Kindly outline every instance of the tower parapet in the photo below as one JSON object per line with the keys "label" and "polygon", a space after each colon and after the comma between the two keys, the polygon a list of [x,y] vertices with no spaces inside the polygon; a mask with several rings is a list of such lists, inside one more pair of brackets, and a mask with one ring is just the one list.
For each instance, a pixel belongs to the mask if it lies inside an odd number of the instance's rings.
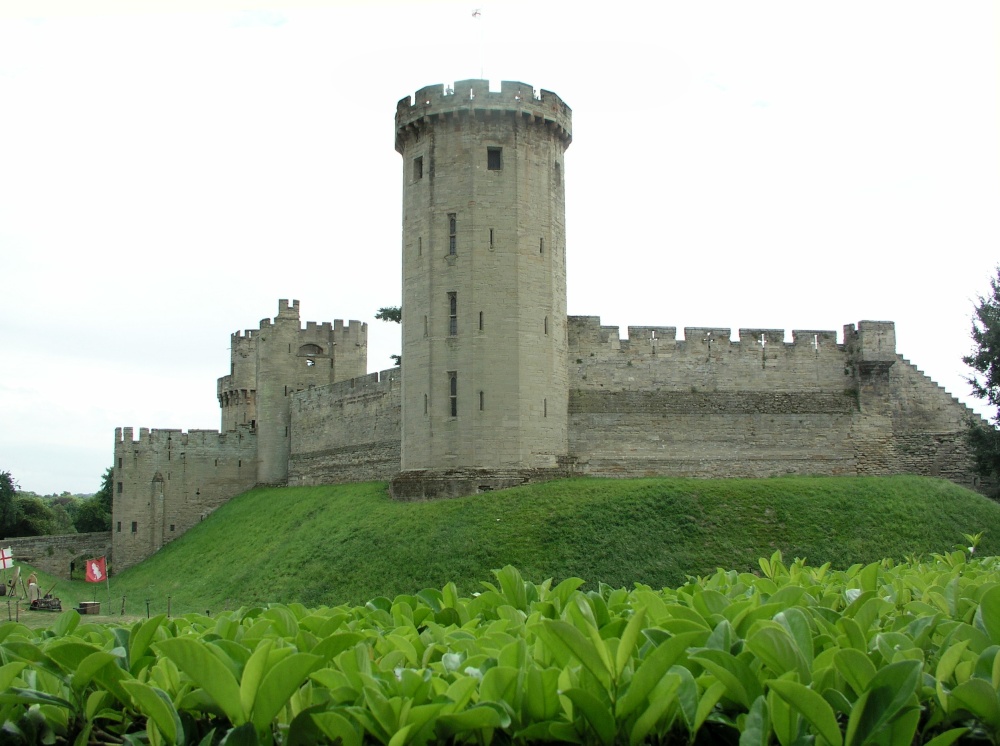
{"label": "tower parapet", "polygon": [[453,88],[441,84],[424,87],[417,91],[415,97],[406,96],[398,102],[396,117],[396,150],[402,154],[407,137],[421,130],[442,116],[469,115],[485,118],[512,115],[551,128],[567,148],[572,140],[571,110],[558,95],[550,91],[542,90],[537,94],[531,85],[516,81],[502,81],[500,92],[489,91],[489,80],[469,79],[456,82]]}

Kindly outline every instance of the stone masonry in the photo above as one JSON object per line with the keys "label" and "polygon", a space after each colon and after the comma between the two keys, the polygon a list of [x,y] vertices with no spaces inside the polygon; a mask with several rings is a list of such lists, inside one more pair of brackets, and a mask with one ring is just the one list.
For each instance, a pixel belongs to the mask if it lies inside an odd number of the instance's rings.
{"label": "stone masonry", "polygon": [[939,476],[979,489],[963,434],[972,412],[895,351],[895,327],[890,321],[863,321],[842,331],[804,330],[756,329],[688,328],[631,325],[625,338],[594,316],[566,316],[565,153],[571,139],[571,110],[556,94],[507,80],[494,92],[484,80],[465,80],[450,88],[431,86],[399,101],[396,112],[396,149],[403,157],[403,367],[367,375],[367,325],[356,321],[300,325],[298,302],[281,300],[277,317],[231,337],[231,370],[217,382],[221,431],[116,430],[113,556],[119,571],[144,559],[235,495],[258,484],[309,485],[391,479],[391,493],[400,500],[483,492],[563,475],[753,477],[787,474],[874,475],[905,473]]}

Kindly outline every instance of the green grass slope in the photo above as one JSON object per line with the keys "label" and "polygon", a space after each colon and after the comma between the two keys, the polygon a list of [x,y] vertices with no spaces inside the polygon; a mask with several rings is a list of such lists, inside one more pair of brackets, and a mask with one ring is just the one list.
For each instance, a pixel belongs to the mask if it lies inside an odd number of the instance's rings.
{"label": "green grass slope", "polygon": [[1000,505],[946,481],[912,477],[872,478],[812,478],[749,480],[698,480],[664,479],[621,480],[571,479],[458,499],[416,503],[390,501],[383,483],[306,488],[258,489],[237,497],[144,563],[112,578],[113,608],[127,594],[130,613],[145,613],[145,599],[151,599],[153,613],[163,612],[169,594],[173,612],[219,610],[270,601],[299,602],[309,605],[363,602],[376,596],[408,593],[454,581],[463,592],[472,592],[495,569],[511,563],[533,580],[574,576],[630,588],[635,581],[656,587],[680,584],[687,575],[706,574],[719,567],[754,571],[758,559],[780,549],[788,561],[797,556],[843,568],[850,564],[947,550],[962,541],[962,533],[987,532],[980,552],[1000,555]]}

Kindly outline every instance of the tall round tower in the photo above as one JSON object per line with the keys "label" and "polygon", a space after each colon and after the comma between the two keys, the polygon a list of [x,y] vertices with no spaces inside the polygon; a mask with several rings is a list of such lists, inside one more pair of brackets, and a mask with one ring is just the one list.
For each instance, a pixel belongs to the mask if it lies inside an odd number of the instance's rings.
{"label": "tall round tower", "polygon": [[500,92],[491,92],[487,80],[465,80],[446,90],[442,85],[426,87],[397,103],[396,150],[403,156],[403,297],[402,474],[393,482],[393,495],[406,498],[465,493],[508,486],[558,470],[567,452],[567,350],[564,153],[571,141],[571,109],[555,94],[518,82],[503,81]]}

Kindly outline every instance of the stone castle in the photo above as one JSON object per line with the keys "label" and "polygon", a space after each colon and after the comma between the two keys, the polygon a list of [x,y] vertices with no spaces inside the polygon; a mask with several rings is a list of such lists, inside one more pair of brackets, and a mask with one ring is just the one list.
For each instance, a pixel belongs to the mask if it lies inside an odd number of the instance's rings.
{"label": "stone castle", "polygon": [[686,328],[680,340],[675,327],[629,326],[627,339],[592,316],[566,317],[565,154],[571,140],[571,110],[556,94],[505,80],[497,93],[483,80],[465,80],[450,88],[427,86],[396,105],[396,149],[403,158],[402,282],[403,286],[402,367],[367,374],[367,325],[357,321],[301,324],[298,301],[279,301],[277,316],[231,338],[231,371],[218,380],[220,431],[119,428],[115,434],[113,552],[118,571],[145,559],[230,498],[256,485],[312,485],[385,479],[398,500],[472,494],[565,475],[613,476],[761,477],[785,474],[874,475],[905,473],[940,476],[971,487],[978,486],[963,436],[970,411],[896,352],[893,322],[867,321],[845,326],[840,342],[834,330],[794,330],[788,344],[781,329],[740,328],[737,342],[726,328]]}

